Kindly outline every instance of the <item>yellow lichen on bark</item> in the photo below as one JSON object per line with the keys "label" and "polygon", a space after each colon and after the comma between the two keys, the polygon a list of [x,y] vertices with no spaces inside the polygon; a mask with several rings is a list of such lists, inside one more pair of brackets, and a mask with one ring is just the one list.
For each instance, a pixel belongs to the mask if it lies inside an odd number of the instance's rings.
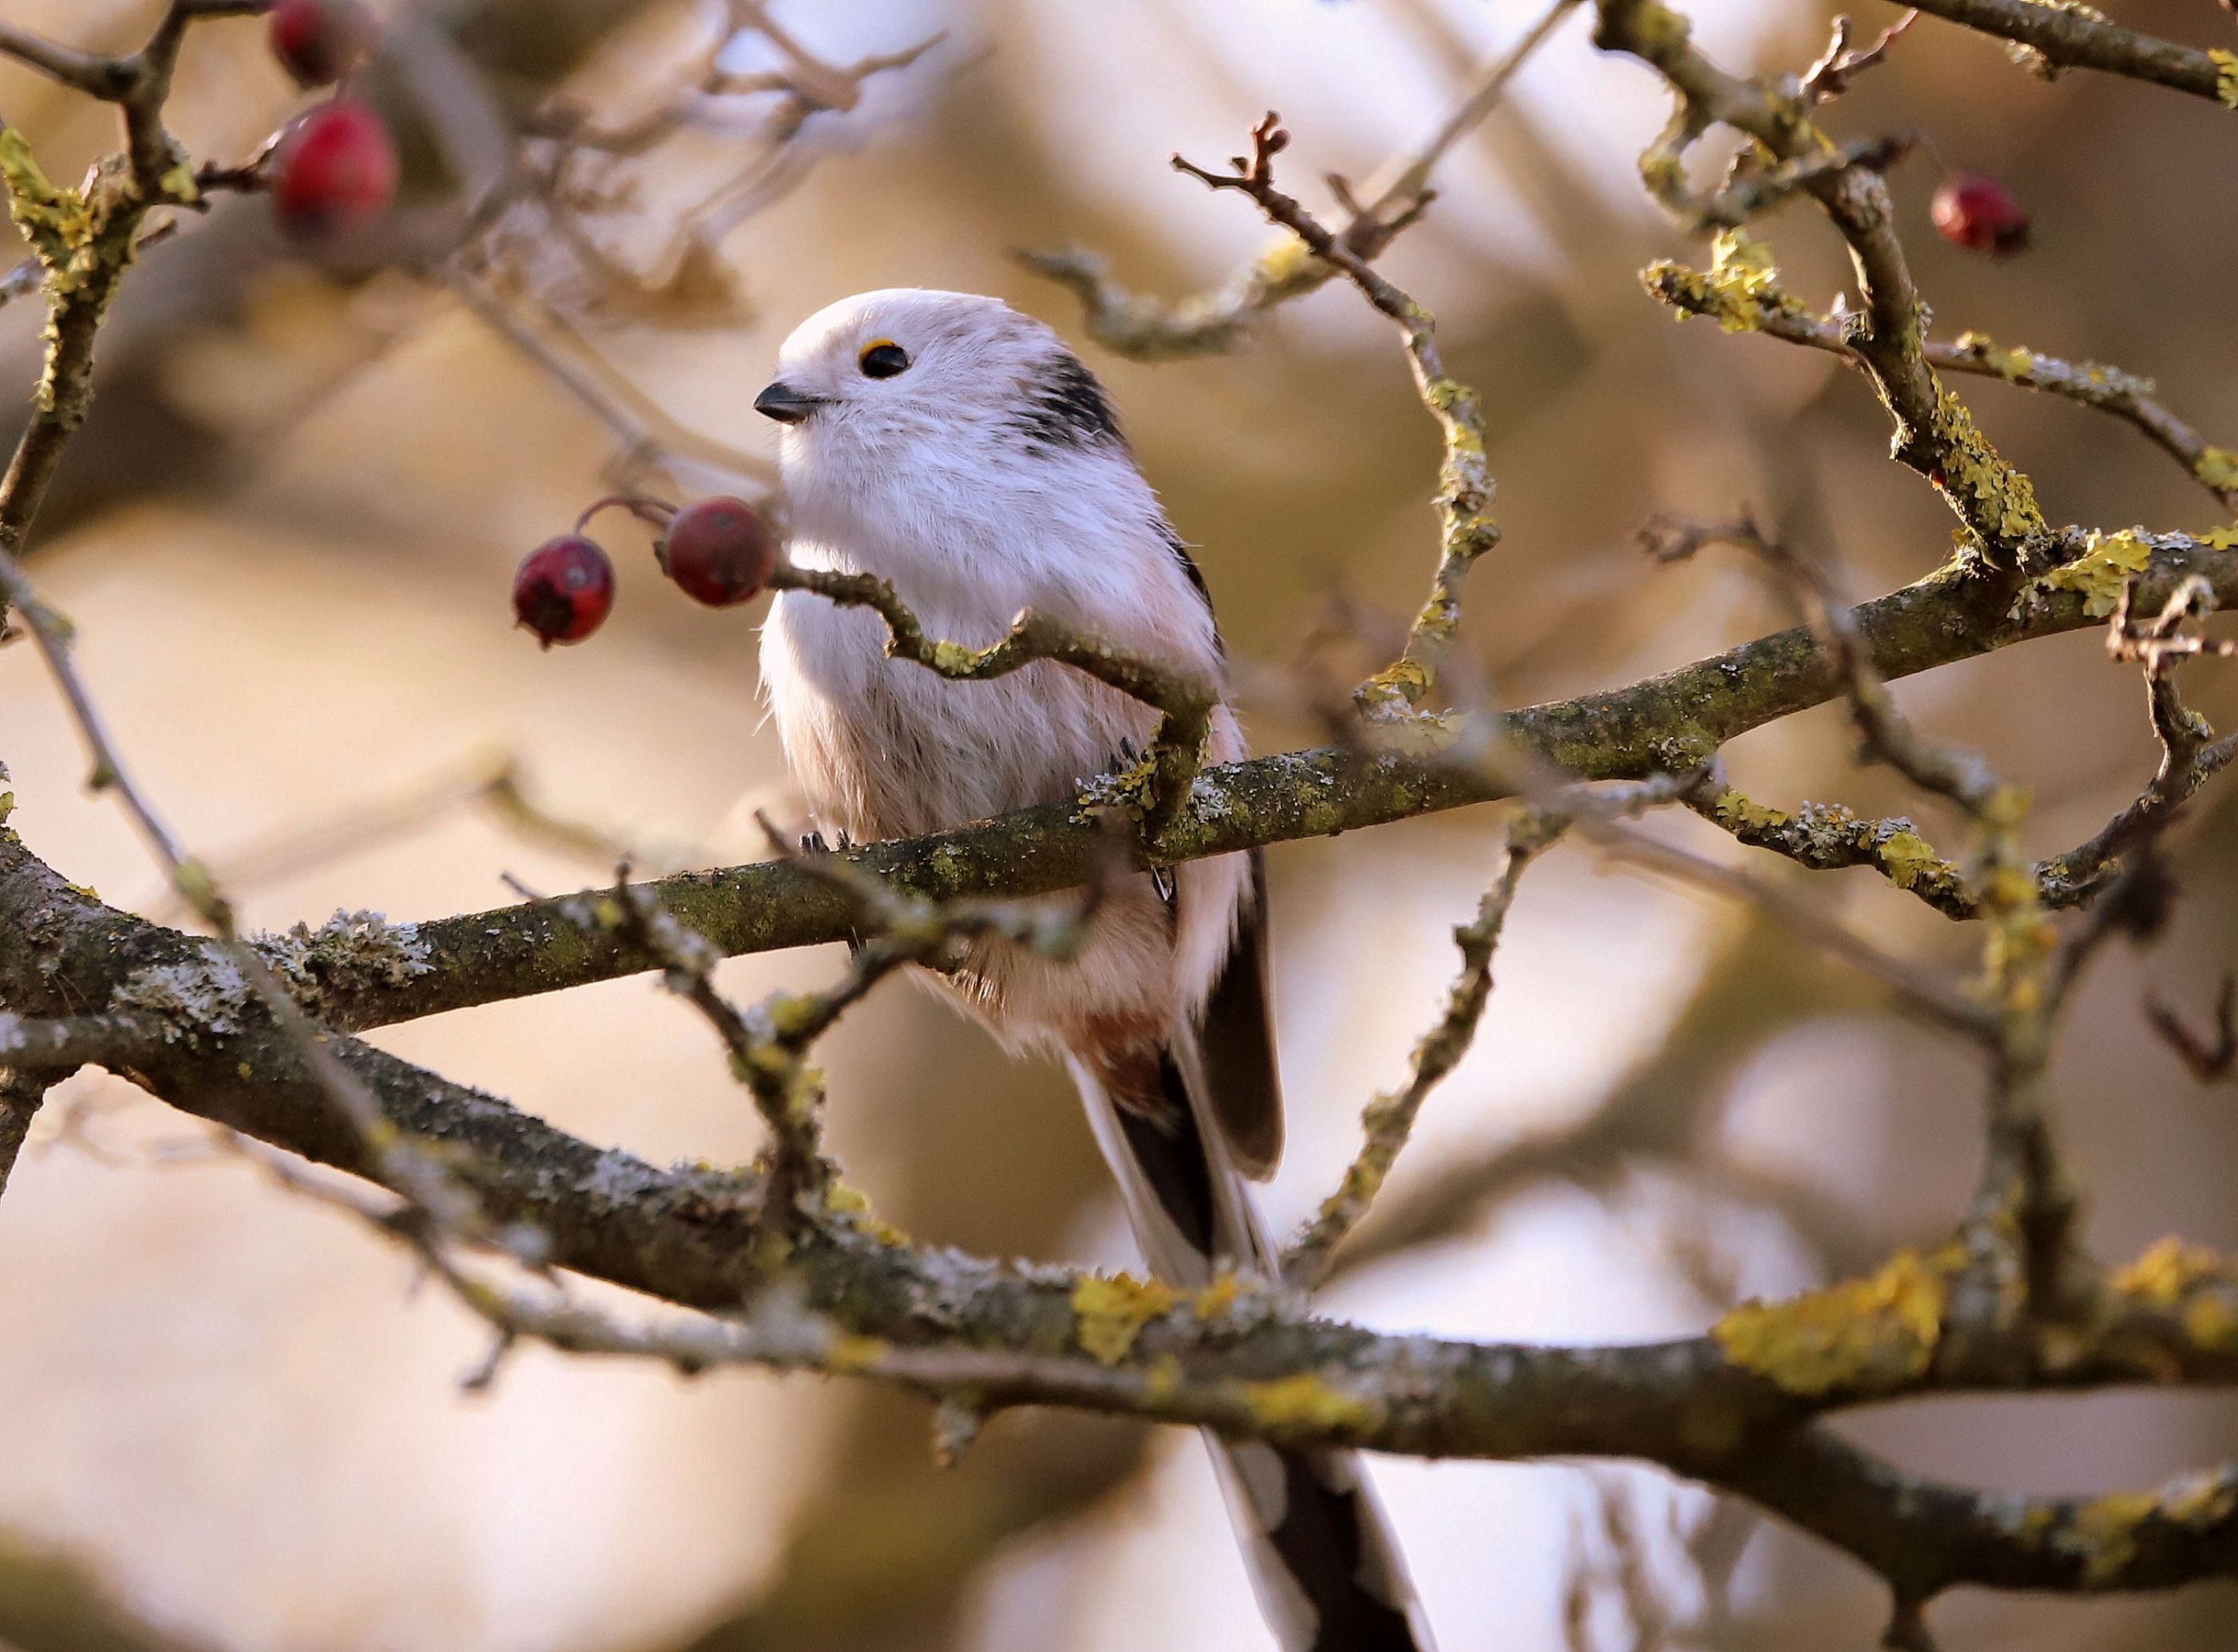
{"label": "yellow lichen on bark", "polygon": [[1924,873],[1954,874],[1957,869],[1937,854],[1931,846],[1913,830],[1900,830],[1891,835],[1878,849],[1878,856],[1891,882],[1900,889],[1910,889]]}
{"label": "yellow lichen on bark", "polygon": [[1254,1415],[1271,1429],[1325,1431],[1367,1429],[1375,1424],[1378,1407],[1311,1374],[1301,1373],[1278,1379],[1244,1384],[1245,1398]]}
{"label": "yellow lichen on bark", "polygon": [[2085,1582],[2100,1589],[2114,1583],[2137,1556],[2137,1530],[2149,1521],[2161,1520],[2194,1530],[2204,1530],[2228,1518],[2238,1503],[2238,1480],[2227,1470],[2188,1475],[2156,1490],[2114,1492],[2091,1499],[2079,1510],[2070,1528],[2059,1537],[2057,1544],[2081,1557]]}
{"label": "yellow lichen on bark", "polygon": [[2085,613],[2095,619],[2112,614],[2129,578],[2149,566],[2153,547],[2141,537],[2141,529],[2130,528],[2108,534],[2093,530],[2085,555],[2044,575],[2038,583],[2047,589],[2073,591],[2083,595]]}
{"label": "yellow lichen on bark", "polygon": [[1727,790],[1716,797],[1713,806],[1718,820],[1730,827],[1768,830],[1777,829],[1787,824],[1790,817],[1781,810],[1754,802],[1736,790]]}
{"label": "yellow lichen on bark", "polygon": [[1155,1280],[1139,1280],[1122,1273],[1108,1277],[1091,1276],[1082,1279],[1073,1291],[1071,1301],[1076,1318],[1076,1336],[1081,1348],[1101,1364],[1113,1366],[1126,1358],[1144,1325],[1170,1311],[1182,1298],[1173,1288]]}
{"label": "yellow lichen on bark", "polygon": [[1926,1373],[1939,1340],[1950,1273],[1962,1259],[1954,1246],[1928,1256],[1904,1252],[1875,1275],[1775,1303],[1747,1303],[1730,1312],[1713,1327],[1713,1334],[1730,1361],[1801,1396],[1818,1396],[1837,1390],[1894,1388]]}
{"label": "yellow lichen on bark", "polygon": [[2216,98],[2226,107],[2238,111],[2238,54],[2226,49],[2210,49],[2207,54],[2217,69]]}
{"label": "yellow lichen on bark", "polygon": [[2046,525],[2029,478],[2003,460],[1977,428],[1968,408],[1945,387],[1936,410],[1933,433],[1941,452],[1936,484],[1959,503],[1963,516],[1976,530],[1996,532],[2003,540],[2015,542],[2044,532]]}
{"label": "yellow lichen on bark", "polygon": [[2186,1339],[2204,1353],[2238,1353],[2238,1266],[2208,1248],[2187,1244],[2172,1236],[2157,1242],[2113,1278],[2114,1291],[2142,1306],[2181,1316]]}
{"label": "yellow lichen on bark", "polygon": [[1737,228],[1720,231],[1712,242],[1713,261],[1709,271],[1698,271],[1671,260],[1659,261],[1642,272],[1642,280],[1651,294],[1679,308],[1681,314],[1703,314],[1716,320],[1723,330],[1738,333],[1759,329],[1768,314],[1797,311],[1800,305],[1778,287],[1778,274],[1767,246]]}

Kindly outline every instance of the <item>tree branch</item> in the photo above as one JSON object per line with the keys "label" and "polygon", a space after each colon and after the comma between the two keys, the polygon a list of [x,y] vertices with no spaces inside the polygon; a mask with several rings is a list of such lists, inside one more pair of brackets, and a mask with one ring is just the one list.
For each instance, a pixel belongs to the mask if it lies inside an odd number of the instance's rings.
{"label": "tree branch", "polygon": [[[1841,684],[1805,628],[1769,635],[1641,684],[1502,714],[1497,731],[1576,779],[1637,778],[1700,760],[1732,737],[1834,698]],[[1438,755],[1331,746],[1217,766],[1199,776],[1188,804],[1153,848],[1155,860],[1168,864],[1302,837],[1329,835],[1497,799],[1511,789],[1480,767],[1445,763]],[[408,925],[427,963],[407,976],[339,969],[321,988],[319,1013],[328,1024],[355,1030],[651,970],[659,961],[613,935],[586,936],[553,900]],[[846,856],[903,891],[930,899],[1042,894],[1091,882],[1102,858],[1102,828],[1076,803],[1055,803],[909,842],[855,848]],[[2081,591],[2051,590],[2016,619],[1998,591],[1946,570],[1855,610],[1860,633],[1881,676],[1891,680],[2028,640],[2096,624]],[[647,885],[680,921],[728,955],[831,942],[848,935],[846,902],[797,866],[778,862],[677,876]],[[2162,601],[2187,574],[2203,573],[2226,600],[2238,601],[2238,555],[2175,538],[2149,553],[2138,601]],[[1460,724],[1456,741],[1474,739],[1473,718]]]}
{"label": "tree branch", "polygon": [[0,1066],[0,1194],[4,1194],[12,1172],[50,1081],[34,1074],[14,1071]]}
{"label": "tree branch", "polygon": [[1915,0],[1917,10],[2029,48],[2056,68],[2087,68],[2162,85],[2238,108],[2238,56],[2228,50],[2200,50],[2124,28],[2089,11],[2021,0]]}
{"label": "tree branch", "polygon": [[[1923,307],[1893,227],[1893,209],[1884,181],[1864,161],[1813,175],[1804,183],[1849,246],[1863,306],[1846,336],[1895,424],[1894,457],[1930,481],[2005,578],[2015,578],[2042,555],[2047,528],[2029,481],[1993,449],[1962,403],[1942,385],[1923,354]],[[1803,162],[1835,148],[1811,121],[1802,101],[1724,70],[1691,44],[1689,23],[1659,0],[1598,0],[1597,45],[1635,56],[1656,69],[1683,101],[1672,131],[1643,157],[1642,172],[1664,195],[1677,183],[1682,149],[1713,124],[1725,124],[1761,144],[1776,162]],[[1791,307],[1765,302],[1777,275],[1764,248],[1736,228],[1718,236],[1718,265],[1704,281],[1725,303],[1723,316],[1736,327],[1758,325],[1767,308]],[[1647,272],[1652,287],[1668,265]]]}
{"label": "tree branch", "polygon": [[[2159,446],[2225,507],[2238,512],[2238,451],[2215,446],[2156,399],[2152,380],[2119,368],[2089,361],[2070,361],[2019,347],[2002,347],[1978,332],[1968,331],[1954,340],[1927,340],[1923,347],[1929,365],[1945,371],[2003,380],[2016,386],[2051,394],[2124,420]],[[1749,331],[1839,355],[1855,367],[1865,366],[1838,322],[1767,292],[1748,314]],[[1734,314],[1727,297],[1703,276],[1673,265],[1659,266],[1648,283],[1653,294],[1685,313],[1726,321]]]}

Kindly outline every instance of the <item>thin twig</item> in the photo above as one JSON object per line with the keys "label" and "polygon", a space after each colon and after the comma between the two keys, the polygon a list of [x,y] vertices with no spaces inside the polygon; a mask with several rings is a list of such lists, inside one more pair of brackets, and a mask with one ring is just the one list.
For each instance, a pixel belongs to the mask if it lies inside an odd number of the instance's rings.
{"label": "thin twig", "polygon": [[[1110,279],[1102,256],[1077,248],[1016,254],[1019,262],[1074,292],[1083,305],[1085,327],[1098,343],[1133,360],[1163,360],[1221,352],[1244,342],[1258,322],[1281,304],[1317,290],[1338,272],[1292,233],[1285,232],[1215,290],[1175,301],[1161,301],[1133,293]],[[1420,216],[1434,197],[1430,180],[1453,148],[1498,108],[1513,78],[1582,0],[1554,0],[1515,43],[1488,59],[1447,113],[1418,143],[1387,158],[1357,192],[1343,190],[1347,218],[1336,238],[1355,257],[1372,261]]]}
{"label": "thin twig", "polygon": [[1524,872],[1532,861],[1557,838],[1566,822],[1528,813],[1509,827],[1498,874],[1480,900],[1474,919],[1453,931],[1463,961],[1438,1021],[1415,1047],[1405,1087],[1377,1095],[1361,1113],[1362,1144],[1340,1184],[1283,1256],[1282,1278],[1291,1285],[1309,1291],[1327,1274],[1341,1244],[1368,1213],[1412,1131],[1417,1115],[1431,1094],[1455,1067],[1472,1045],[1492,991],[1493,955]]}
{"label": "thin twig", "polygon": [[1272,160],[1289,139],[1271,110],[1252,130],[1252,155],[1233,157],[1231,172],[1215,174],[1175,155],[1171,164],[1214,189],[1242,192],[1269,220],[1293,232],[1314,254],[1347,276],[1374,307],[1400,327],[1420,398],[1440,426],[1445,448],[1437,504],[1441,523],[1441,552],[1429,598],[1418,612],[1399,659],[1361,684],[1355,698],[1370,720],[1400,720],[1414,711],[1434,685],[1438,661],[1458,638],[1464,582],[1474,562],[1498,545],[1500,531],[1489,513],[1496,486],[1488,464],[1481,413],[1475,391],[1448,374],[1437,344],[1434,319],[1410,296],[1382,276],[1274,182]]}
{"label": "thin twig", "polygon": [[2087,842],[2037,866],[2036,877],[2046,888],[2093,893],[2106,885],[2117,864],[2146,849],[2172,825],[2182,806],[2213,776],[2238,759],[2238,735],[2216,741],[2210,724],[2184,704],[2173,673],[2178,664],[2204,655],[2229,657],[2238,653],[2238,645],[2182,630],[2185,623],[2202,619],[2216,607],[2213,586],[2194,575],[2179,583],[2155,617],[2141,622],[2133,616],[2138,587],[2133,579],[2124,585],[2107,631],[2109,657],[2142,664],[2151,723],[2163,751],[2161,763],[2144,790]]}
{"label": "thin twig", "polygon": [[2211,1038],[2195,1034],[2179,1012],[2155,994],[2148,995],[2145,1006],[2150,1024],[2201,1085],[2221,1081],[2238,1068],[2238,973],[2225,974],[2215,1001]]}
{"label": "thin twig", "polygon": [[0,1195],[4,1195],[14,1167],[50,1082],[50,1078],[26,1072],[17,1072],[0,1065]]}

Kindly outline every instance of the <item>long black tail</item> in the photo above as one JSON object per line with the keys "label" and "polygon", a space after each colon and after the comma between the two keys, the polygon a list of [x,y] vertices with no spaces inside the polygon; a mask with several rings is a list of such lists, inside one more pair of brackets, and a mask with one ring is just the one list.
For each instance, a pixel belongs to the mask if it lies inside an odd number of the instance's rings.
{"label": "long black tail", "polygon": [[[1354,1453],[1339,1450],[1294,1451],[1206,1434],[1262,1612],[1285,1652],[1432,1652],[1432,1636],[1385,1517]],[[1130,1061],[1072,1064],[1100,1144],[1119,1184],[1139,1243],[1153,1272],[1171,1284],[1200,1288],[1221,1268],[1271,1279],[1277,1261],[1243,1177],[1230,1160],[1216,1127],[1208,1128],[1202,1080],[1192,1049],[1164,1049]]]}

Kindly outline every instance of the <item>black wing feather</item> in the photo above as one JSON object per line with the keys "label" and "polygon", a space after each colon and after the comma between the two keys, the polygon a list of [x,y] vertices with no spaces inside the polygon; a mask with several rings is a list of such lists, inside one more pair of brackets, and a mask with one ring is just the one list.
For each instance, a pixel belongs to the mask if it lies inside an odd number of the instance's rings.
{"label": "black wing feather", "polygon": [[1250,850],[1250,886],[1230,950],[1209,997],[1200,1032],[1201,1055],[1211,1112],[1241,1170],[1256,1180],[1271,1176],[1281,1155],[1284,1132],[1279,1072],[1275,1058],[1269,988],[1267,884],[1263,851]]}

